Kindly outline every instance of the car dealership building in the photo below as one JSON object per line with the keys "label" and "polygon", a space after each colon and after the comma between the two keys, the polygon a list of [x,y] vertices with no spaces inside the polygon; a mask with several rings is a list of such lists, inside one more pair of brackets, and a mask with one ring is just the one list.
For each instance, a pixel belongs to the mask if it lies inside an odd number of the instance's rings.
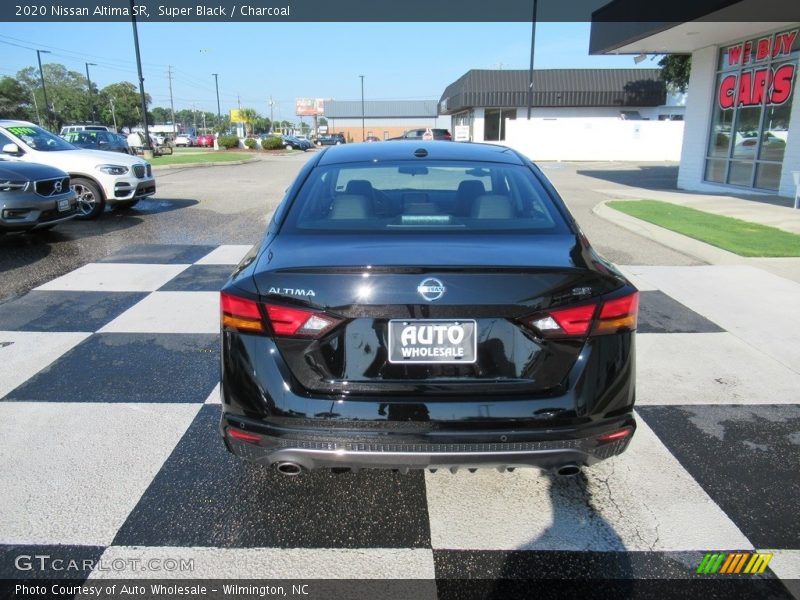
{"label": "car dealership building", "polygon": [[[791,197],[796,193],[792,171],[800,171],[800,100],[795,101],[798,61],[800,54],[800,22],[737,22],[733,11],[740,3],[730,2],[720,10],[720,2],[698,0],[697,20],[673,23],[624,22],[624,17],[636,8],[637,0],[615,0],[594,13],[591,33],[590,54],[691,54],[691,69],[685,112],[685,131],[682,144],[678,182],[679,188],[698,191],[772,193]],[[705,4],[712,5],[717,12],[702,9]]]}

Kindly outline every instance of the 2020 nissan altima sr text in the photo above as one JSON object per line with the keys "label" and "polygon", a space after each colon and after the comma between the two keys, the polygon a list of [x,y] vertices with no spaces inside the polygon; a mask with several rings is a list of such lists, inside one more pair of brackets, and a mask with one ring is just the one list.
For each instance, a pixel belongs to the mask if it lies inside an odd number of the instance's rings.
{"label": "2020 nissan altima sr text", "polygon": [[551,184],[533,163],[510,149],[492,145],[392,142],[330,148],[306,163],[276,211],[263,239],[244,259],[221,292],[222,436],[230,452],[290,474],[317,468],[511,468],[531,466],[567,474],[625,451],[634,431],[634,342],[639,292],[610,264],[593,250]]}

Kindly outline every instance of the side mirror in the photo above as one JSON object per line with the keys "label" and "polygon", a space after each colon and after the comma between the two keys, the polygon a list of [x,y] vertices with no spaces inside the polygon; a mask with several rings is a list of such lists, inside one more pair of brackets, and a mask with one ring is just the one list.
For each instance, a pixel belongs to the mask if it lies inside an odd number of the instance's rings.
{"label": "side mirror", "polygon": [[2,148],[2,153],[16,155],[22,153],[18,145],[13,143],[7,143]]}

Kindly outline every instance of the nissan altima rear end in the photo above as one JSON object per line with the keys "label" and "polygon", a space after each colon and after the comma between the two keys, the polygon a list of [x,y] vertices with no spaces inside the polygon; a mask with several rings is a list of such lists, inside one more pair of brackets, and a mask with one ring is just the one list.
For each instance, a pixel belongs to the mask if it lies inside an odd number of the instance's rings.
{"label": "nissan altima rear end", "polygon": [[625,451],[634,432],[634,345],[639,293],[616,269],[593,250],[551,184],[532,162],[506,147],[476,144],[389,142],[331,148],[312,158],[303,168],[274,215],[265,236],[241,264],[221,292],[223,439],[230,452],[289,474],[320,468],[498,468],[535,467],[569,473]]}

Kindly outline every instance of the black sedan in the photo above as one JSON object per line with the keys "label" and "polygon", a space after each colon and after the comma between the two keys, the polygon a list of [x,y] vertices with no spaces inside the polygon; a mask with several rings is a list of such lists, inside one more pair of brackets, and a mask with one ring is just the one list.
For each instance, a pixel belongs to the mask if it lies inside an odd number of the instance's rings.
{"label": "black sedan", "polygon": [[74,218],[78,215],[77,206],[77,195],[71,188],[68,174],[55,168],[45,165],[0,159],[0,235],[9,232],[19,232],[35,230],[48,230],[60,223]]}
{"label": "black sedan", "polygon": [[239,266],[221,292],[223,437],[230,452],[290,474],[317,468],[510,468],[534,466],[567,475],[626,450],[634,430],[634,332],[637,324],[638,292],[616,269],[593,250],[551,184],[534,164],[515,151],[494,145],[390,142],[329,148],[307,162],[276,211],[263,239]]}
{"label": "black sedan", "polygon": [[66,133],[62,137],[72,144],[83,149],[110,151],[130,154],[134,154],[131,150],[127,142],[127,138],[113,132],[105,131],[95,131],[82,131]]}

